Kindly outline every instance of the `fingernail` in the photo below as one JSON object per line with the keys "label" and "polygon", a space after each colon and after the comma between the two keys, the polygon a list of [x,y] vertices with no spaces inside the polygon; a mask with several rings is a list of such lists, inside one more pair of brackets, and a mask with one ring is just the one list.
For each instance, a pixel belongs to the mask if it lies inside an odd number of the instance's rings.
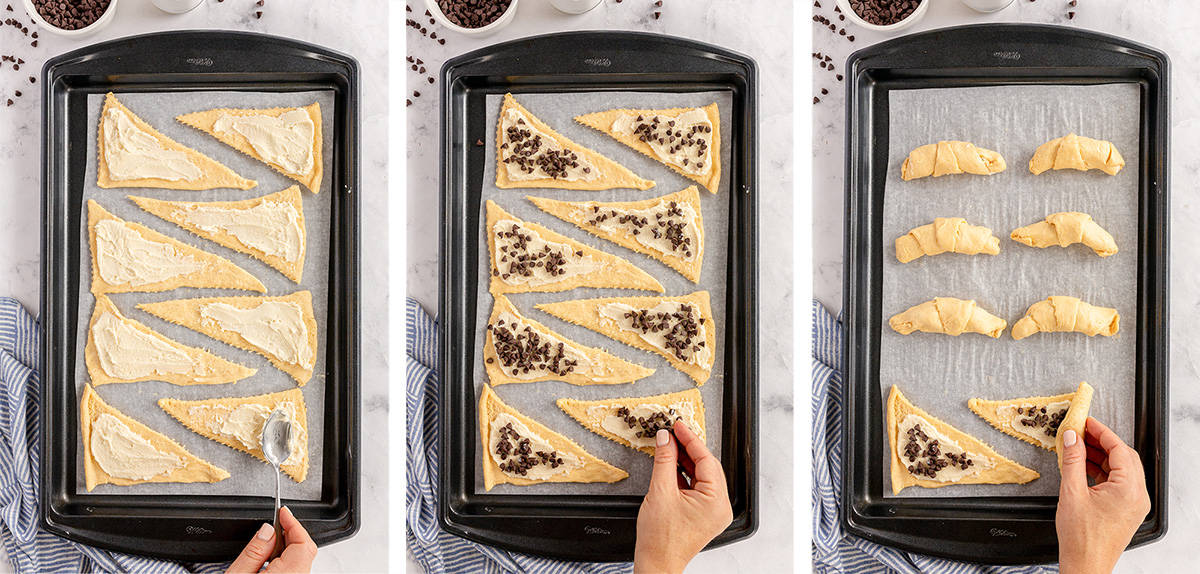
{"label": "fingernail", "polygon": [[1074,445],[1077,440],[1077,435],[1076,431],[1068,429],[1063,436],[1063,443],[1065,447],[1069,447]]}
{"label": "fingernail", "polygon": [[258,539],[266,541],[271,539],[274,533],[274,529],[271,524],[263,523],[256,535]]}
{"label": "fingernail", "polygon": [[670,440],[669,437],[669,432],[665,429],[659,429],[656,434],[656,443],[658,447],[663,447],[668,445]]}

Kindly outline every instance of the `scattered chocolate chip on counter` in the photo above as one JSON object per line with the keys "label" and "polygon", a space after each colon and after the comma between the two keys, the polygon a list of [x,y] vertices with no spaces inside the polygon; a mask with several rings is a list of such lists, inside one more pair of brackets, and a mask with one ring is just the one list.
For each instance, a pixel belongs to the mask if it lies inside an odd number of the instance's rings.
{"label": "scattered chocolate chip on counter", "polygon": [[[35,8],[40,16],[50,25],[65,30],[76,30],[84,28],[95,22],[106,12],[110,5],[110,0],[77,0],[69,2],[60,0],[32,0]],[[23,31],[27,31],[26,27]]]}
{"label": "scattered chocolate chip on counter", "polygon": [[481,28],[494,22],[511,6],[511,0],[438,0],[437,4],[446,18],[456,25],[466,28]]}
{"label": "scattered chocolate chip on counter", "polygon": [[865,21],[873,25],[886,26],[898,23],[911,15],[924,0],[850,0],[851,8]]}
{"label": "scattered chocolate chip on counter", "polygon": [[476,146],[478,147],[482,147],[484,144],[485,143],[481,140],[483,139],[477,139],[475,143]]}

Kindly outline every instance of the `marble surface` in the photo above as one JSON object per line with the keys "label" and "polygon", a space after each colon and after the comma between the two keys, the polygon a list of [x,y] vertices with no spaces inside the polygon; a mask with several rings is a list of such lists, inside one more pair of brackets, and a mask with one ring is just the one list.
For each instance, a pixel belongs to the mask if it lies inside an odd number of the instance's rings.
{"label": "marble surface", "polygon": [[[792,384],[794,374],[791,363],[792,307],[791,267],[793,238],[790,219],[792,209],[791,110],[793,57],[791,46],[791,4],[785,0],[756,2],[753,10],[738,2],[665,2],[661,19],[654,19],[650,0],[606,0],[585,15],[571,16],[556,11],[544,0],[521,1],[514,22],[494,35],[479,39],[448,33],[439,26],[426,26],[448,41],[443,45],[408,29],[408,54],[423,60],[429,73],[408,72],[410,88],[423,92],[408,109],[408,292],[430,311],[437,306],[438,226],[438,102],[426,76],[435,75],[445,59],[486,45],[532,35],[576,29],[615,29],[648,31],[691,38],[721,45],[752,56],[758,62],[761,81],[759,97],[760,185],[760,244],[762,248],[760,299],[760,528],[752,538],[699,555],[688,572],[782,571],[791,571],[792,557]],[[424,12],[423,2],[408,0],[417,16]]]}
{"label": "marble surface", "polygon": [[[383,0],[343,0],[338,2],[270,3],[259,9],[252,0],[204,0],[198,8],[184,15],[170,15],[158,10],[147,0],[121,0],[111,25],[79,41],[40,32],[36,49],[16,28],[0,26],[0,52],[26,60],[17,71],[9,61],[0,66],[0,183],[0,295],[11,295],[35,313],[39,304],[40,181],[39,177],[41,109],[40,84],[30,85],[28,75],[39,76],[42,63],[50,57],[95,42],[136,34],[178,29],[224,29],[256,31],[313,42],[347,53],[359,59],[362,80],[362,177],[361,242],[366,247],[362,255],[362,339],[361,343],[362,437],[380,450],[364,451],[361,484],[362,527],[356,537],[322,548],[314,565],[314,572],[373,572],[387,569],[387,553],[376,551],[388,543],[387,513],[370,510],[388,507],[386,451],[388,410],[387,374],[387,247],[386,194],[387,112],[387,25],[377,14],[387,9]],[[17,0],[4,0],[0,5],[11,4],[14,12],[0,11],[4,18],[17,17],[35,30]],[[10,563],[0,560],[0,572],[9,571]],[[254,18],[255,10],[263,10],[262,18]],[[10,98],[13,106],[3,105]]]}
{"label": "marble surface", "polygon": [[[928,13],[910,32],[971,23],[1000,22],[1052,23],[1084,28],[1130,38],[1165,51],[1172,60],[1172,154],[1171,163],[1172,201],[1171,360],[1170,476],[1168,534],[1158,542],[1126,553],[1118,565],[1118,573],[1181,571],[1191,562],[1200,529],[1200,462],[1189,456],[1190,446],[1200,441],[1200,387],[1195,384],[1200,372],[1200,334],[1188,327],[1200,321],[1200,278],[1184,266],[1200,256],[1200,235],[1194,231],[1200,223],[1200,208],[1189,185],[1200,176],[1200,160],[1188,151],[1192,143],[1200,143],[1200,101],[1193,97],[1200,81],[1196,36],[1200,31],[1200,6],[1190,2],[1158,2],[1151,0],[1085,0],[1068,9],[1066,0],[1018,0],[1000,12],[988,15],[976,13],[955,0],[933,0]],[[814,77],[813,93],[822,99],[813,112],[813,252],[814,296],[835,313],[842,309],[843,173],[845,114],[844,85],[807,55],[799,55],[800,65],[812,65]],[[814,52],[831,55],[839,74],[847,56],[855,50],[890,37],[849,26],[848,34],[855,36],[855,43],[813,22]],[[831,1],[815,12],[836,20]],[[1067,10],[1075,10],[1074,19],[1067,18]]]}

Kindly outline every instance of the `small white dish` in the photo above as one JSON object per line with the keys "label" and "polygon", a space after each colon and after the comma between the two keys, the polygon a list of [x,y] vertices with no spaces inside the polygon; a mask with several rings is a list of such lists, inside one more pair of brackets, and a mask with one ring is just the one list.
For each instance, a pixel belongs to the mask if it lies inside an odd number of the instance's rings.
{"label": "small white dish", "polygon": [[32,0],[23,0],[24,8],[30,17],[36,24],[40,31],[61,36],[79,38],[92,34],[110,23],[114,17],[118,0],[111,0],[104,13],[94,22],[83,28],[72,30],[66,30],[52,25],[39,14]]}
{"label": "small white dish", "polygon": [[965,5],[974,10],[981,13],[991,13],[999,11],[1011,5],[1015,0],[961,0]]}
{"label": "small white dish", "polygon": [[842,13],[846,15],[848,19],[856,25],[864,29],[878,32],[891,33],[907,28],[923,18],[928,9],[931,0],[922,0],[918,6],[909,16],[898,22],[890,25],[882,26],[868,23],[857,14],[851,6],[849,0],[835,0]]}
{"label": "small white dish", "polygon": [[513,0],[506,10],[494,22],[479,28],[469,28],[457,25],[451,22],[441,10],[436,0],[426,0],[425,3],[428,10],[436,21],[448,30],[466,35],[483,36],[490,34],[510,23],[514,17],[517,9],[518,0]]}

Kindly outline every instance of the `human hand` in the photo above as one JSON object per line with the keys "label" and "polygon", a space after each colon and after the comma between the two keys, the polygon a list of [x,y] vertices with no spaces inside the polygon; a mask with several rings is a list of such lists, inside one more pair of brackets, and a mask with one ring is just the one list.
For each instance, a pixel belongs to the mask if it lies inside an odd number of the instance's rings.
{"label": "human hand", "polygon": [[[317,547],[301,524],[286,506],[280,508],[280,524],[284,532],[285,546],[281,555],[271,560],[264,571],[270,573],[309,573],[317,553]],[[257,533],[227,570],[227,574],[253,574],[260,571],[274,549],[275,530],[270,523],[264,523]]]}
{"label": "human hand", "polygon": [[[721,464],[694,432],[678,420],[674,426],[674,436],[664,429],[657,432],[654,464],[648,491],[639,510],[633,571],[638,574],[679,574],[692,558],[732,522],[732,510],[725,478]],[[691,479],[690,486],[676,465],[681,465]],[[678,451],[681,444],[684,454]]]}
{"label": "human hand", "polygon": [[[1085,440],[1081,441],[1073,430],[1067,430],[1063,437],[1062,476],[1056,522],[1059,547],[1060,569],[1063,574],[1081,574],[1110,573],[1139,526],[1152,507],[1146,488],[1143,465],[1136,451],[1124,443],[1115,433],[1095,419],[1089,417],[1086,422]],[[1088,487],[1088,476],[1095,482],[1095,486]]]}

